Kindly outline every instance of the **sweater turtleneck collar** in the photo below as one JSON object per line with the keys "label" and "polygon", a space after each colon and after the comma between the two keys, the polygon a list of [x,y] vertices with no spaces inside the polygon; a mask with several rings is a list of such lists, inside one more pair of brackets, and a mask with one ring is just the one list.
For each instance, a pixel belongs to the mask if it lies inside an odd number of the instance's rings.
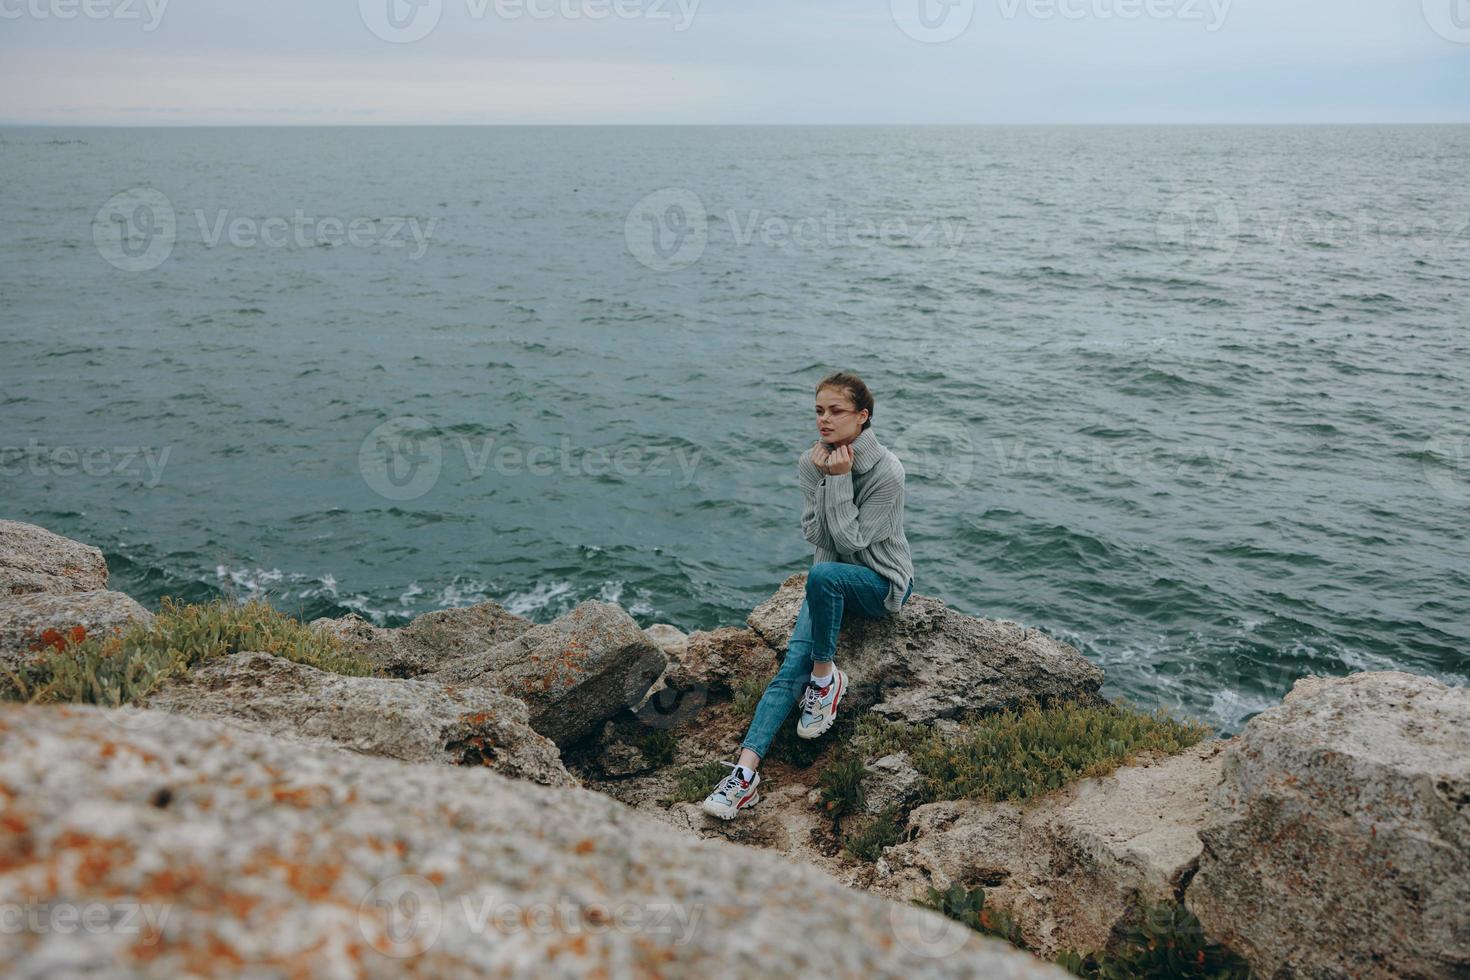
{"label": "sweater turtleneck collar", "polygon": [[871,427],[861,431],[859,435],[850,443],[853,453],[853,470],[858,473],[865,473],[880,461],[883,457],[883,449]]}

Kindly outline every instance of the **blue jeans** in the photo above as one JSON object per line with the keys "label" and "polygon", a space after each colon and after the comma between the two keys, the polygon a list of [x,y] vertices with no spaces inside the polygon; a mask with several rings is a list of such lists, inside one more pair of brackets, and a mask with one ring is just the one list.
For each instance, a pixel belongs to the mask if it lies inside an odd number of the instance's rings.
{"label": "blue jeans", "polygon": [[[884,604],[890,583],[878,573],[864,565],[839,562],[819,562],[812,565],[806,581],[806,597],[801,607],[779,671],[766,687],[741,747],[750,749],[763,759],[772,741],[805,687],[815,661],[829,661],[833,659],[845,610],[853,603],[867,616],[877,618],[889,614]],[[902,598],[905,603],[914,589],[912,577]]]}

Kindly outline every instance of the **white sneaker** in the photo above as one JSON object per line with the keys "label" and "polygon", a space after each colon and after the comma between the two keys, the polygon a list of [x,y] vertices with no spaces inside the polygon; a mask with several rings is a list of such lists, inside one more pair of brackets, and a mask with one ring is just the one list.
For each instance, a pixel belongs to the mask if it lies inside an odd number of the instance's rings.
{"label": "white sneaker", "polygon": [[826,732],[835,721],[838,705],[847,685],[847,677],[841,669],[834,667],[832,679],[823,693],[809,681],[801,705],[801,714],[797,728],[798,737],[808,739],[815,738]]}
{"label": "white sneaker", "polygon": [[747,782],[740,779],[736,764],[727,762],[722,763],[731,766],[731,772],[722,778],[718,785],[701,804],[702,811],[725,820],[731,820],[738,811],[747,809],[758,801],[759,795],[757,789],[760,777],[758,772],[754,773],[751,780]]}

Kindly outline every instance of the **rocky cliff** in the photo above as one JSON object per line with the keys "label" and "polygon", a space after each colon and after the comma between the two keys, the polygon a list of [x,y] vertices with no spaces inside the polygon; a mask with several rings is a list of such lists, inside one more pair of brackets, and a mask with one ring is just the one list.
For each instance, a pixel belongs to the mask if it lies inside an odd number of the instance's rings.
{"label": "rocky cliff", "polygon": [[[1037,629],[966,616],[917,594],[898,617],[844,626],[837,656],[854,681],[839,728],[818,742],[779,741],[762,768],[762,803],[728,825],[698,811],[713,760],[734,758],[752,698],[782,657],[805,586],[796,574],[738,626],[687,635],[665,624],[643,630],[618,606],[590,601],[552,623],[533,624],[492,603],[428,613],[402,629],[380,629],[354,616],[312,623],[376,674],[350,678],[252,649],[211,658],[149,691],[138,706],[16,704],[0,707],[0,910],[23,927],[0,929],[0,954],[19,974],[392,976],[396,975],[737,976],[825,968],[839,976],[1055,976],[1058,953],[1117,950],[1145,905],[1168,902],[1194,913],[1206,939],[1246,959],[1257,976],[1470,977],[1470,699],[1465,690],[1396,671],[1299,680],[1282,705],[1259,714],[1234,738],[1133,755],[1124,764],[1024,800],[938,799],[911,746],[884,742],[886,730],[962,739],[986,718],[1031,703],[1100,705],[1101,669]],[[77,625],[90,636],[152,615],[108,585],[100,552],[28,525],[0,521],[0,668],[13,671],[65,646]],[[979,890],[1025,953],[914,904],[950,886]],[[845,822],[894,821],[895,834],[854,850],[832,812],[832,774],[855,759],[863,791]]]}

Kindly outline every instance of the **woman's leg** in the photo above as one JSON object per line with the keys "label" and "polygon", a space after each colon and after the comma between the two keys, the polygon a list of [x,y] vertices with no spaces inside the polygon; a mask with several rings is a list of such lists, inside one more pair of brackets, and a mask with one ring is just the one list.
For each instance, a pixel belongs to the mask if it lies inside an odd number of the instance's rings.
{"label": "woman's leg", "polygon": [[812,644],[809,607],[805,600],[800,610],[779,671],[768,684],[757,706],[756,711],[743,742],[739,764],[754,770],[766,753],[770,744],[803,690],[812,669]]}
{"label": "woman's leg", "polygon": [[742,746],[739,764],[754,770],[765,755],[774,737],[820,662],[825,676],[830,670],[846,605],[850,600],[868,616],[877,617],[886,614],[887,580],[867,566],[834,562],[822,562],[813,564],[807,578],[806,594],[780,669],[763,694]]}
{"label": "woman's leg", "polygon": [[820,562],[813,565],[806,581],[806,603],[811,609],[811,656],[814,663],[822,664],[821,672],[824,677],[828,671],[825,664],[834,658],[845,609],[849,603],[855,604],[867,616],[877,618],[888,614],[885,605],[889,584],[879,573],[863,565],[834,562]]}

